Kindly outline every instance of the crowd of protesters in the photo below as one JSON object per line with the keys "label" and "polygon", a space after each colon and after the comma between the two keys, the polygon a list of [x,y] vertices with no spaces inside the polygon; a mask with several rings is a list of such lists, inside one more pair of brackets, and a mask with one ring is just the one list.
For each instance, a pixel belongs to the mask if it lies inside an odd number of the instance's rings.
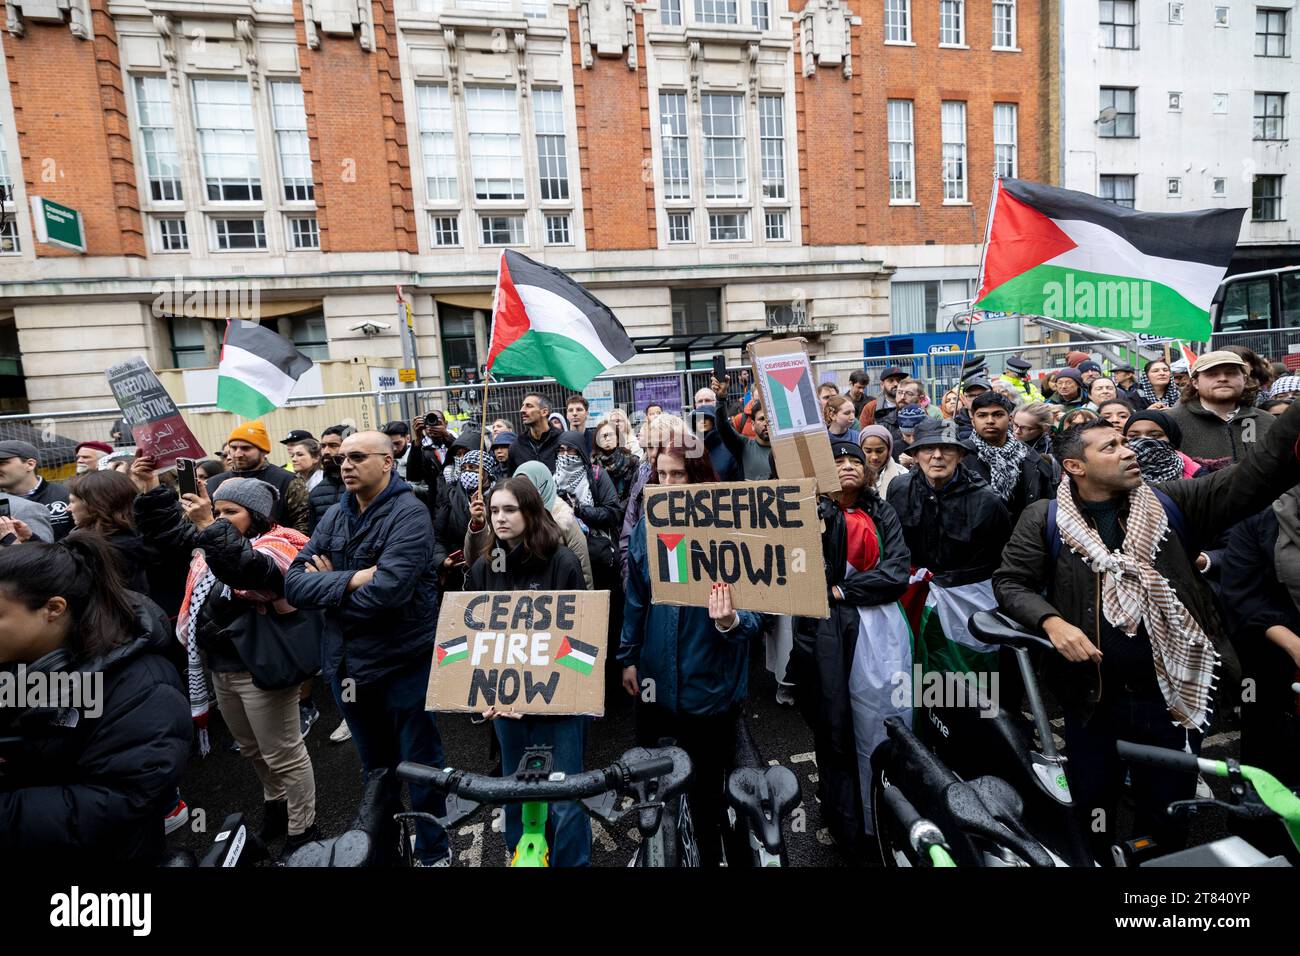
{"label": "crowd of protesters", "polygon": [[[293,429],[276,444],[260,421],[239,424],[216,457],[197,463],[198,487],[182,495],[173,473],[123,449],[125,429],[75,448],[76,475],[63,485],[40,476],[41,451],[25,441],[0,440],[0,668],[102,672],[108,695],[101,715],[77,721],[56,708],[0,709],[0,854],[154,864],[187,814],[182,791],[187,762],[213,758],[208,730],[214,705],[263,790],[260,837],[284,854],[325,836],[316,822],[315,778],[305,739],[320,715],[312,693],[330,693],[344,718],[329,740],[353,745],[367,773],[407,760],[442,766],[442,730],[424,704],[441,595],[451,590],[605,590],[612,593],[607,640],[613,685],[635,698],[636,743],[674,739],[693,760],[692,801],[702,863],[719,863],[725,775],[748,685],[750,651],[760,646],[780,704],[796,706],[813,731],[822,819],[842,852],[858,860],[872,848],[871,759],[889,716],[910,716],[890,693],[895,676],[913,669],[974,670],[990,652],[965,629],[970,611],[996,608],[1053,643],[1043,674],[1062,715],[1071,789],[1080,808],[1109,810],[1092,833],[1103,861],[1126,785],[1136,806],[1137,828],[1174,847],[1187,837],[1163,807],[1195,793],[1195,778],[1147,769],[1126,777],[1113,743],[1125,739],[1197,752],[1213,722],[1240,722],[1242,759],[1300,785],[1300,714],[1292,687],[1300,665],[1300,377],[1235,347],[1187,360],[1108,368],[1079,351],[1048,371],[1014,355],[996,377],[980,356],[964,363],[956,387],[937,389],[902,368],[862,369],[816,390],[841,489],[819,500],[829,618],[782,617],[735,608],[729,586],[715,584],[706,607],[674,607],[652,601],[642,500],[648,486],[769,479],[777,475],[768,416],[758,397],[714,379],[680,415],[659,405],[593,417],[588,399],[575,393],[559,409],[542,393],[526,394],[515,416],[453,429],[441,409],[373,431]],[[581,771],[589,717],[524,717],[487,711],[505,773],[529,745],[551,745],[557,770]],[[551,808],[552,862],[575,866],[591,861],[591,824],[576,804]],[[426,817],[415,827],[418,864],[449,866],[448,834]],[[904,607],[916,594],[942,628],[917,629]],[[439,814],[440,796],[412,785],[411,808]],[[504,816],[508,845],[522,832],[517,807]]]}

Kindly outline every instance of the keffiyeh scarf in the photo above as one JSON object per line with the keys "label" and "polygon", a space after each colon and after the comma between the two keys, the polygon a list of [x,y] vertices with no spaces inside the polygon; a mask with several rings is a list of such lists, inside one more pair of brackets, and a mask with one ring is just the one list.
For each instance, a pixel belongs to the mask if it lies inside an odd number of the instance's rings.
{"label": "keffiyeh scarf", "polygon": [[478,474],[480,462],[482,462],[484,474],[484,483],[489,486],[503,477],[503,471],[494,456],[472,449],[459,459],[457,480],[468,495],[472,495],[479,490],[479,478]]}
{"label": "keffiyeh scarf", "polygon": [[1175,384],[1171,381],[1167,384],[1164,398],[1157,397],[1152,384],[1144,373],[1139,377],[1136,387],[1137,394],[1150,405],[1159,402],[1170,408],[1178,404],[1179,392]]}
{"label": "keffiyeh scarf", "polygon": [[1204,631],[1177,596],[1169,581],[1153,567],[1159,546],[1168,531],[1168,517],[1154,491],[1143,484],[1129,493],[1129,509],[1124,544],[1120,550],[1109,552],[1096,530],[1085,521],[1074,499],[1071,479],[1066,475],[1059,486],[1057,524],[1063,542],[1101,576],[1101,605],[1107,621],[1132,638],[1144,624],[1153,652],[1157,681],[1173,721],[1187,729],[1205,730],[1209,723],[1214,675],[1218,655]]}
{"label": "keffiyeh scarf", "polygon": [[581,456],[570,454],[559,454],[556,460],[555,480],[558,491],[571,497],[576,506],[590,507],[594,504],[586,469]]}
{"label": "keffiyeh scarf", "polygon": [[1184,467],[1182,459],[1175,448],[1165,441],[1148,437],[1130,437],[1126,444],[1135,452],[1143,480],[1151,483],[1173,480],[1182,477]]}
{"label": "keffiyeh scarf", "polygon": [[971,439],[975,446],[979,459],[990,468],[990,486],[1003,503],[1009,501],[1020,478],[1021,466],[1029,451],[1028,446],[1010,437],[1002,446],[994,446],[986,442],[976,433],[972,432]]}

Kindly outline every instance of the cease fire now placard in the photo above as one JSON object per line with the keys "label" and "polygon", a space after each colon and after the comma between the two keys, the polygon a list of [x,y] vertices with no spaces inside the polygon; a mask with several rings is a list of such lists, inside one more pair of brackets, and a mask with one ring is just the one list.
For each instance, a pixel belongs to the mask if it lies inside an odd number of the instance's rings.
{"label": "cease fire now placard", "polygon": [[645,490],[645,518],[652,596],[656,603],[707,607],[713,583],[730,583],[736,608],[775,614],[825,617],[829,615],[817,506],[816,479],[800,479],[670,486],[648,485]]}
{"label": "cease fire now placard", "polygon": [[609,591],[521,591],[517,592],[444,592],[426,700],[427,710],[480,713],[493,706],[505,713],[602,716]]}

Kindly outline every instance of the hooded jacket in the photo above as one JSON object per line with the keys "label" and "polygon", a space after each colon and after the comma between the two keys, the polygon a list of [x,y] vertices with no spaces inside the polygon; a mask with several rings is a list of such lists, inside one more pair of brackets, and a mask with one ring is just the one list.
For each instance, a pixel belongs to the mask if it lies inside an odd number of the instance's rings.
{"label": "hooded jacket", "polygon": [[[574,447],[582,460],[588,476],[588,483],[592,493],[593,503],[586,507],[575,502],[572,506],[575,514],[589,529],[608,533],[611,539],[620,528],[623,517],[623,509],[612,481],[602,469],[593,468],[581,434],[572,430],[563,432],[557,445],[562,444]],[[552,461],[551,471],[555,473],[555,465]]]}
{"label": "hooded jacket", "polygon": [[[1020,474],[1006,507],[1014,524],[1027,506],[1037,500],[1054,498],[1056,483],[1052,464],[1030,447],[1020,465]],[[977,452],[970,452],[959,467],[978,475],[986,485],[990,483],[991,467],[981,459]],[[1017,441],[1009,436],[1006,441]]]}
{"label": "hooded jacket", "polygon": [[[1295,448],[1300,432],[1300,406],[1291,407],[1242,462],[1203,478],[1174,480],[1153,485],[1169,497],[1180,510],[1189,540],[1185,549],[1174,529],[1167,530],[1154,561],[1155,569],[1168,580],[1181,601],[1224,656],[1228,669],[1238,666],[1227,642],[1211,592],[1192,562],[1195,553],[1217,538],[1225,529],[1259,511],[1300,480],[1300,465]],[[1003,560],[992,581],[1000,608],[1024,628],[1038,631],[1045,619],[1056,614],[1080,629],[1099,647],[1107,624],[1100,609],[1099,576],[1070,548],[1062,546],[1054,561],[1046,537],[1048,501],[1038,501],[1026,508],[1003,553]],[[1105,692],[1100,665],[1093,662],[1070,663],[1057,653],[1046,657],[1046,676],[1061,702],[1090,713]]]}
{"label": "hooded jacket", "polygon": [[1011,534],[1012,523],[1006,508],[981,477],[958,464],[952,478],[937,491],[917,469],[894,480],[889,487],[888,502],[898,517],[911,557],[911,566],[928,568],[941,586],[951,587],[989,579],[1000,563],[1002,550]]}
{"label": "hooded jacket", "polygon": [[65,652],[57,651],[27,669],[77,670],[88,676],[102,674],[102,692],[88,709],[33,708],[0,714],[0,856],[9,866],[111,864],[153,865],[165,854],[163,818],[172,804],[190,752],[192,733],[189,703],[177,671],[163,650],[175,642],[160,611],[141,595],[132,595],[137,610],[133,633],[128,641],[93,660],[70,666]]}
{"label": "hooded jacket", "polygon": [[1199,398],[1194,398],[1187,402],[1176,405],[1165,413],[1182,429],[1181,451],[1201,464],[1207,464],[1219,459],[1229,458],[1234,462],[1241,461],[1253,444],[1261,441],[1274,424],[1274,416],[1253,406],[1245,405],[1239,406],[1231,421],[1226,422],[1215,413],[1203,406]]}
{"label": "hooded jacket", "polygon": [[738,623],[728,632],[720,632],[704,607],[687,607],[653,603],[651,593],[644,518],[640,519],[630,537],[623,627],[618,658],[624,667],[636,666],[638,680],[654,680],[655,703],[675,713],[706,716],[727,713],[747,696],[748,642],[762,631],[764,615],[749,611],[737,611]]}
{"label": "hooded jacket", "polygon": [[[428,511],[405,481],[392,473],[389,483],[362,513],[352,492],[346,492],[341,502],[324,517],[285,575],[285,598],[297,608],[323,608],[325,621],[322,639],[322,673],[329,679],[348,675],[362,685],[373,682],[432,651],[436,626],[437,582],[432,564],[433,536]],[[305,565],[315,553],[328,556],[334,571],[306,573]],[[354,572],[376,566],[373,580],[354,591],[346,591]]]}

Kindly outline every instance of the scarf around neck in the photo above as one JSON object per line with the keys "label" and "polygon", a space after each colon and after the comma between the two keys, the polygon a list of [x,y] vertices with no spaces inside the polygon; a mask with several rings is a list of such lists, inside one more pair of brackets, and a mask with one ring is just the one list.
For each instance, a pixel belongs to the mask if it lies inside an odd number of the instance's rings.
{"label": "scarf around neck", "polygon": [[1063,543],[1078,555],[1095,572],[1101,575],[1101,606],[1107,621],[1132,639],[1144,624],[1152,649],[1157,682],[1174,722],[1187,729],[1205,730],[1210,718],[1214,672],[1219,657],[1208,637],[1178,597],[1168,580],[1153,567],[1161,543],[1168,533],[1168,517],[1155,492],[1144,483],[1129,493],[1126,531],[1122,549],[1109,551],[1096,530],[1085,521],[1074,498],[1072,480],[1064,475],[1058,488],[1057,525]]}
{"label": "scarf around neck", "polygon": [[1154,483],[1181,478],[1184,467],[1182,459],[1177,450],[1169,443],[1155,438],[1139,437],[1128,438],[1127,444],[1135,452],[1143,480]]}
{"label": "scarf around neck", "polygon": [[594,504],[586,469],[580,456],[562,454],[557,456],[556,463],[555,480],[558,491],[571,496],[577,506],[590,507]]}
{"label": "scarf around neck", "polygon": [[1139,378],[1136,387],[1137,394],[1150,404],[1160,402],[1170,408],[1178,404],[1179,396],[1179,391],[1172,379],[1166,386],[1165,395],[1162,399],[1155,394],[1154,387],[1144,372]]}
{"label": "scarf around neck", "polygon": [[980,460],[990,468],[989,485],[1003,503],[1009,502],[1019,480],[1021,466],[1029,451],[1028,446],[1010,437],[1002,446],[994,446],[986,442],[973,431],[971,437]]}

